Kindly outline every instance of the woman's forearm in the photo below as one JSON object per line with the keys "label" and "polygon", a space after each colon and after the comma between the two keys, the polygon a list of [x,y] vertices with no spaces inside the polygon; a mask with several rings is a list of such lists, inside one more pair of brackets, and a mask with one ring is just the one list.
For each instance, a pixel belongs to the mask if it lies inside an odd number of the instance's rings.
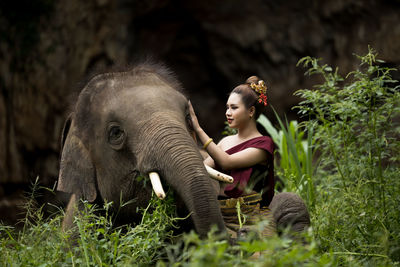
{"label": "woman's forearm", "polygon": [[201,127],[199,127],[195,130],[199,139],[203,145],[203,147],[208,153],[217,165],[218,164],[221,168],[226,169],[232,169],[232,166],[230,166],[229,161],[229,154],[228,154],[224,151],[213,141],[210,142],[211,138],[207,135]]}
{"label": "woman's forearm", "polygon": [[[203,145],[208,141],[210,140],[210,138],[200,126],[196,128],[195,131],[200,141]],[[208,144],[211,145],[211,144],[212,143]]]}
{"label": "woman's forearm", "polygon": [[216,164],[218,164],[221,168],[226,169],[231,169],[231,166],[229,166],[229,155],[218,146],[217,145],[205,132],[201,127],[196,116],[192,105],[190,101],[189,100],[188,104],[192,122],[192,126],[204,148],[212,158]]}

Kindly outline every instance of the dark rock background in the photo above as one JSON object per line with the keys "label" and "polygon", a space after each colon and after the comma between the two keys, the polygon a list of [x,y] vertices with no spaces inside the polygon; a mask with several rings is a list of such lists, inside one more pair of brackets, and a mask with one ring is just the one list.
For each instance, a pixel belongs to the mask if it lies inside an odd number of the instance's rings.
{"label": "dark rock background", "polygon": [[[182,82],[196,109],[201,123],[209,134],[218,139],[223,128],[225,104],[228,91],[251,75],[257,75],[265,80],[269,88],[269,101],[281,115],[286,114],[291,118],[297,118],[291,108],[299,101],[292,93],[298,89],[311,87],[319,81],[315,78],[304,77],[304,69],[295,65],[302,56],[322,57],[327,64],[339,67],[343,74],[357,67],[359,60],[352,54],[364,55],[370,45],[379,52],[379,57],[387,62],[388,66],[400,67],[400,0],[328,0],[324,1],[308,0],[293,1],[263,0],[195,1],[161,0],[134,1],[124,0],[96,0],[86,1],[64,0],[17,0],[0,2],[0,219],[7,223],[14,223],[18,216],[16,205],[22,203],[21,192],[29,189],[29,183],[38,176],[42,185],[52,187],[58,176],[59,143],[60,133],[72,99],[81,88],[84,77],[98,69],[102,69],[118,64],[129,64],[147,55],[163,61],[174,71]],[[51,196],[42,201],[48,201]]]}

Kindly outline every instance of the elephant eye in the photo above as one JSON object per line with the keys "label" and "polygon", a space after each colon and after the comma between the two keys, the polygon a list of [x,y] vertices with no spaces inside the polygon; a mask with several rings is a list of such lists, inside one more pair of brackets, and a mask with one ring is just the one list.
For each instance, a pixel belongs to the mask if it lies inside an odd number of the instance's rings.
{"label": "elephant eye", "polygon": [[114,148],[118,149],[123,143],[125,139],[125,133],[120,127],[116,125],[113,125],[109,127],[108,136],[108,141]]}

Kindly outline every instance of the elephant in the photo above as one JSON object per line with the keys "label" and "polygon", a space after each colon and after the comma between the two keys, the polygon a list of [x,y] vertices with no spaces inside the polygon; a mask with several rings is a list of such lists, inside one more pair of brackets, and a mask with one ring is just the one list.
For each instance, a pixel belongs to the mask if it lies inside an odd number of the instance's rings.
{"label": "elephant", "polygon": [[[188,101],[183,92],[182,86],[169,69],[161,64],[146,62],[125,71],[102,73],[89,80],[80,93],[71,113],[65,123],[61,138],[61,156],[57,190],[71,194],[62,227],[65,231],[73,226],[73,218],[80,207],[80,198],[92,203],[113,202],[116,206],[120,205],[120,197],[125,200],[136,199],[133,203],[120,210],[118,216],[120,222],[131,222],[140,220],[137,208],[146,206],[151,196],[151,187],[143,185],[143,181],[138,181],[138,177],[153,177],[151,181],[157,187],[167,184],[173,189],[184,204],[191,216],[195,230],[201,235],[205,235],[214,224],[220,232],[224,232],[225,228],[213,185],[203,163],[202,158],[192,134],[192,130],[189,118]],[[162,197],[164,193],[157,189],[158,195]]]}
{"label": "elephant", "polygon": [[292,192],[284,192],[275,194],[269,206],[274,218],[275,223],[277,227],[278,232],[280,232],[286,228],[289,228],[292,234],[299,233],[305,231],[309,227],[310,223],[310,216],[306,206],[304,202],[300,196]]}
{"label": "elephant", "polygon": [[[187,98],[180,83],[172,72],[162,64],[147,61],[127,70],[98,74],[91,78],[83,88],[64,125],[61,137],[61,148],[60,167],[57,190],[71,194],[62,225],[63,230],[72,229],[74,216],[83,208],[81,199],[94,203],[113,202],[114,206],[120,207],[120,200],[135,200],[118,211],[117,223],[124,224],[140,221],[141,216],[137,211],[137,207],[146,207],[151,198],[152,188],[161,199],[165,196],[162,186],[168,186],[175,192],[178,207],[184,206],[190,215],[192,226],[200,236],[205,236],[214,225],[221,234],[227,233],[217,197],[216,189],[217,181],[210,179],[210,175],[221,178],[223,174],[208,173],[197,145],[191,123]],[[282,201],[272,201],[275,212],[285,213],[279,206]],[[139,178],[149,179],[151,183],[144,183]]]}

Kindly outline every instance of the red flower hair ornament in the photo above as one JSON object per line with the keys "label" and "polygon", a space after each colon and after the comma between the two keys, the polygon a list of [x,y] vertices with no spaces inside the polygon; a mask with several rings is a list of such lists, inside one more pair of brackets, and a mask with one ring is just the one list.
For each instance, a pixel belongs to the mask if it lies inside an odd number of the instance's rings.
{"label": "red flower hair ornament", "polygon": [[250,85],[250,86],[255,92],[259,94],[258,102],[264,104],[264,106],[267,106],[267,96],[266,94],[267,90],[267,86],[266,86],[264,81],[259,79],[258,84],[257,84],[253,82]]}

